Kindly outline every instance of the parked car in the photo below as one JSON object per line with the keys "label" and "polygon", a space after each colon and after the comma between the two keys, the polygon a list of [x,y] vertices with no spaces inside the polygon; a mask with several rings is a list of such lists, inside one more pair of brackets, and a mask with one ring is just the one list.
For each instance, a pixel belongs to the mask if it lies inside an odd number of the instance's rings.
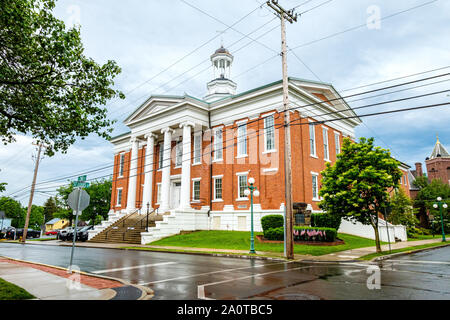
{"label": "parked car", "polygon": [[59,230],[52,230],[48,231],[44,234],[48,236],[49,235],[57,235]]}
{"label": "parked car", "polygon": [[77,241],[87,241],[88,237],[88,231],[93,229],[95,227],[93,226],[87,226],[85,227],[80,228],[82,229],[77,230]]}
{"label": "parked car", "polygon": [[71,227],[67,227],[67,228],[60,230],[59,231],[57,235],[57,239],[64,241],[68,240],[67,239],[67,235],[69,231],[70,231],[74,229]]}
{"label": "parked car", "polygon": [[14,240],[15,238],[16,229],[13,227],[9,227],[8,229],[7,227],[5,234],[5,238],[10,240]]}
{"label": "parked car", "polygon": [[[32,229],[29,228],[27,231],[27,238],[39,238],[41,233],[41,231]],[[19,229],[15,229],[15,238],[18,239],[23,236],[24,229],[22,228],[17,228]],[[12,232],[12,238],[14,238],[14,232]]]}

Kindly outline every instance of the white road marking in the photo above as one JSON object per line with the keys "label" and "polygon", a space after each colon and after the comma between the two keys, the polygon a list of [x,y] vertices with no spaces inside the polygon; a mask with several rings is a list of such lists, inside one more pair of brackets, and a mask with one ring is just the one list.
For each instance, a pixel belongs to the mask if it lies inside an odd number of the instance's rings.
{"label": "white road marking", "polygon": [[388,261],[402,263],[406,264],[410,263],[417,264],[435,264],[450,265],[450,262],[436,261],[427,261],[409,260],[392,260],[390,259],[386,261]]}
{"label": "white road marking", "polygon": [[[280,270],[268,272],[267,273],[255,274],[248,276],[237,278],[226,280],[210,283],[198,286],[198,293],[199,293],[198,297],[199,299],[210,300],[214,300],[205,296],[205,287],[208,286],[216,285],[239,280],[243,280],[255,277],[258,277],[272,274],[276,273],[287,272],[304,269],[311,268],[324,267],[326,266],[303,266],[305,267],[291,268],[293,269],[284,270]],[[203,298],[200,297],[202,296]]]}
{"label": "white road marking", "polygon": [[127,267],[111,269],[102,270],[94,271],[91,273],[97,274],[113,272],[120,271],[135,269],[151,267],[166,265],[174,264],[177,262],[162,262],[164,263],[159,263],[143,265]]}

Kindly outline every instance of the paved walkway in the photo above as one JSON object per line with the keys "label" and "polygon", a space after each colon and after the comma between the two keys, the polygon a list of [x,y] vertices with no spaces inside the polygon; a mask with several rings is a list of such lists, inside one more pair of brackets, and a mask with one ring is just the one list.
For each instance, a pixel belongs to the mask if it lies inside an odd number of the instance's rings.
{"label": "paved walkway", "polygon": [[116,291],[112,288],[116,288],[124,286],[120,282],[86,276],[78,274],[69,274],[65,271],[39,265],[31,264],[0,258],[0,277],[5,280],[22,288],[40,300],[108,300],[113,299],[116,295]]}

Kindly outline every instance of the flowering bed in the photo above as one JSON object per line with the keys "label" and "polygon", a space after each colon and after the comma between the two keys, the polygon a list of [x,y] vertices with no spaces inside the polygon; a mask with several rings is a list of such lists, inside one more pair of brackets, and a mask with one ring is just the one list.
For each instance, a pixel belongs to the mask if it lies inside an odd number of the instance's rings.
{"label": "flowering bed", "polygon": [[[315,242],[336,242],[337,233],[336,229],[332,228],[301,227],[295,227],[293,232],[294,236],[294,241]],[[278,228],[271,228],[264,231],[264,238],[268,240],[276,240],[280,241],[284,239],[284,230],[283,226]]]}

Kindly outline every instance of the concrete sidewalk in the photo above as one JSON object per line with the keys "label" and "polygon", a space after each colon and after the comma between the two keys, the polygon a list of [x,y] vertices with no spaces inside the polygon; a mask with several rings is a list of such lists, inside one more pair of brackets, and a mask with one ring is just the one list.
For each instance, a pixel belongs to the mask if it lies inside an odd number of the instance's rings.
{"label": "concrete sidewalk", "polygon": [[[110,300],[116,296],[116,291],[111,288],[100,288],[86,285],[79,281],[80,274],[73,274],[71,278],[67,278],[32,267],[16,263],[7,259],[0,259],[0,277],[5,280],[14,284],[22,288],[40,300]],[[110,281],[111,287],[123,285],[119,283],[116,284]]]}

